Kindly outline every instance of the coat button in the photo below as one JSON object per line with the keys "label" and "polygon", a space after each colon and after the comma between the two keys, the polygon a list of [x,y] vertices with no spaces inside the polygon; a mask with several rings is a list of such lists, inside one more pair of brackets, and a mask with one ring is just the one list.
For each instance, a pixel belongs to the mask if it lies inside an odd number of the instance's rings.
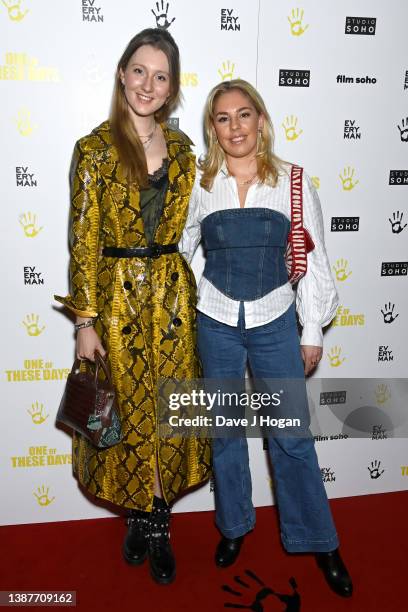
{"label": "coat button", "polygon": [[173,281],[177,281],[179,277],[179,273],[177,272],[173,272],[171,275],[171,280]]}
{"label": "coat button", "polygon": [[176,317],[173,321],[174,326],[178,327],[182,325],[182,322],[180,318]]}
{"label": "coat button", "polygon": [[127,325],[122,328],[122,333],[126,335],[130,334],[131,332],[131,327]]}
{"label": "coat button", "polygon": [[123,285],[125,290],[131,290],[132,288],[132,283],[129,281],[125,281]]}

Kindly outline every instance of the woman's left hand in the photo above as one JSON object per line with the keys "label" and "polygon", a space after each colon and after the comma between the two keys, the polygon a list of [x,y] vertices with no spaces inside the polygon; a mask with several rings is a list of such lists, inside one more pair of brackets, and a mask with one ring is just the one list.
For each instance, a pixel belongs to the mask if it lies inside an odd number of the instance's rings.
{"label": "woman's left hand", "polygon": [[320,361],[322,357],[322,347],[318,346],[305,345],[301,345],[301,352],[304,363],[304,367],[305,375],[307,375],[317,366]]}

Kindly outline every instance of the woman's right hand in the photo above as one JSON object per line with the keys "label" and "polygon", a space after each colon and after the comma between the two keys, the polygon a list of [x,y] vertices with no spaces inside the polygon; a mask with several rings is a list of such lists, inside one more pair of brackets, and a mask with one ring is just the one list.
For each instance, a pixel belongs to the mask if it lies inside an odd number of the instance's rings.
{"label": "woman's right hand", "polygon": [[80,329],[77,333],[76,346],[76,350],[77,358],[82,359],[87,359],[94,362],[94,356],[95,350],[98,350],[103,357],[105,356],[106,352],[102,345],[102,344],[98,335],[93,327],[88,327]]}

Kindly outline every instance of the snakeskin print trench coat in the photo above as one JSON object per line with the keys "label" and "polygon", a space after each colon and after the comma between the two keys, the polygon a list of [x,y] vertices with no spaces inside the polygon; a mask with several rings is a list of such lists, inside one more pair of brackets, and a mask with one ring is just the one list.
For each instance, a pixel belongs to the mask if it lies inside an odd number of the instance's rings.
{"label": "snakeskin print trench coat", "polygon": [[[107,121],[76,143],[71,173],[70,268],[70,294],[64,298],[55,297],[77,315],[88,317],[98,316],[95,328],[109,354],[113,380],[117,391],[124,435],[123,442],[109,449],[98,450],[79,435],[73,434],[73,470],[79,481],[92,494],[122,507],[151,511],[156,457],[164,496],[168,503],[183,491],[208,479],[210,470],[210,445],[208,440],[196,438],[159,438],[157,434],[157,382],[160,377],[182,379],[198,378],[201,374],[195,340],[195,280],[189,265],[179,253],[166,254],[156,258],[119,259],[102,256],[103,246],[130,247],[147,247],[139,202],[139,191],[125,180]],[[178,243],[187,216],[188,204],[195,176],[195,159],[190,147],[191,141],[181,132],[162,125],[167,147],[169,163],[169,184],[161,217],[155,236],[156,244]]]}

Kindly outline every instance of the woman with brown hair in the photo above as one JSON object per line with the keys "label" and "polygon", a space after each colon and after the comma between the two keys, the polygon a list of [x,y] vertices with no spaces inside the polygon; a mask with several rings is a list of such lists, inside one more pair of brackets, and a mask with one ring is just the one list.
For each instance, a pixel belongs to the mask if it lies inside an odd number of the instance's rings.
{"label": "woman with brown hair", "polygon": [[206,480],[209,474],[210,449],[207,440],[158,438],[157,387],[159,378],[190,379],[201,375],[195,345],[195,282],[192,272],[177,247],[186,218],[189,199],[195,178],[195,162],[190,139],[179,130],[170,129],[165,122],[180,99],[180,69],[178,48],[170,33],[161,29],[145,29],[130,41],[117,66],[110,119],[77,142],[71,171],[70,264],[70,295],[59,300],[76,315],[76,350],[78,358],[93,360],[95,350],[107,353],[118,398],[124,438],[122,442],[106,450],[98,450],[76,433],[73,440],[73,469],[80,483],[92,494],[130,511],[123,553],[129,564],[141,564],[148,555],[153,578],[160,583],[169,583],[175,578],[175,564],[168,533],[170,505],[181,492]]}
{"label": "woman with brown hair", "polygon": [[[236,382],[235,392],[241,388],[248,363],[256,384],[266,391],[281,389],[278,409],[273,402],[263,412],[264,418],[276,421],[289,421],[288,432],[273,426],[267,429],[268,450],[273,469],[273,479],[279,513],[282,543],[289,553],[314,552],[328,582],[335,592],[346,597],[352,594],[352,583],[338,550],[338,538],[325,491],[309,426],[310,420],[304,377],[317,366],[322,356],[322,327],[328,324],[336,313],[337,295],[325,248],[321,209],[318,197],[309,177],[298,167],[281,161],[273,152],[273,132],[270,118],[260,94],[245,80],[218,83],[208,96],[204,117],[207,151],[200,163],[201,174],[193,190],[188,217],[180,248],[189,261],[202,238],[206,252],[206,263],[198,291],[198,345],[205,378],[231,387],[231,380]],[[229,431],[215,432],[213,443],[213,467],[215,479],[216,524],[222,535],[214,557],[218,566],[227,567],[237,560],[245,535],[255,526],[255,512],[251,497],[251,481],[247,442],[240,427],[234,437]],[[307,272],[300,279],[300,268],[296,273],[298,282],[296,294],[289,279],[285,256],[289,232],[306,235],[295,223],[291,228],[291,203],[296,196],[298,204],[303,194],[303,220],[314,247],[307,257]],[[236,423],[245,413],[238,401],[233,410]],[[227,407],[218,405],[216,409],[222,418],[231,414]],[[298,336],[296,309],[303,328],[301,341]],[[299,254],[300,241],[296,246],[292,260]],[[274,419],[278,414],[286,419]]]}

